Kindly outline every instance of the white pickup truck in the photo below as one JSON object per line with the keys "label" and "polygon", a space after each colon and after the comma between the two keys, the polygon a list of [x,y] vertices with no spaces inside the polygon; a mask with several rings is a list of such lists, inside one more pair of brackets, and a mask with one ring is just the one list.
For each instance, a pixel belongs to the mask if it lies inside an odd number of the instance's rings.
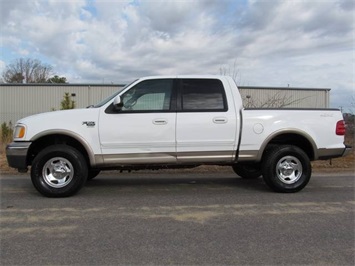
{"label": "white pickup truck", "polygon": [[233,79],[226,76],[161,76],[159,77],[147,77],[136,80],[102,102],[89,108],[51,112],[32,116],[19,120],[15,126],[13,142],[7,146],[7,158],[10,166],[24,172],[31,166],[31,179],[35,188],[42,194],[49,197],[63,197],[72,195],[82,188],[86,181],[95,177],[101,170],[116,169],[126,170],[139,169],[161,169],[198,166],[203,164],[230,165],[238,175],[244,178],[257,178],[261,176],[270,188],[278,192],[297,192],[306,186],[311,176],[311,166],[310,161],[345,156],[351,149],[344,145],[345,128],[341,112],[335,109],[306,110],[302,109],[244,109],[238,89]]}

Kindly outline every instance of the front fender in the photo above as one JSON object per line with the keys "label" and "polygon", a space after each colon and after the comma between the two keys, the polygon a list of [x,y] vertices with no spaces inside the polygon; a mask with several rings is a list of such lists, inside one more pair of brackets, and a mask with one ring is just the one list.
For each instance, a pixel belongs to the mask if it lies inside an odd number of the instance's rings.
{"label": "front fender", "polygon": [[77,133],[69,130],[59,129],[53,129],[49,130],[43,131],[33,136],[30,141],[35,142],[45,137],[57,135],[58,136],[65,136],[73,139],[80,143],[85,150],[88,155],[88,156],[90,163],[91,167],[92,166],[96,165],[95,153],[94,152],[91,145],[90,144],[84,137]]}

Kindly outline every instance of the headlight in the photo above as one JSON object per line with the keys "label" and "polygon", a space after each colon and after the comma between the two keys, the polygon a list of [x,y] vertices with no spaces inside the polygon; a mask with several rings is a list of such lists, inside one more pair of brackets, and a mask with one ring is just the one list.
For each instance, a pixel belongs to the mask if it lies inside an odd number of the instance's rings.
{"label": "headlight", "polygon": [[26,127],[23,125],[17,125],[15,126],[14,135],[14,139],[19,139],[24,138],[26,131]]}

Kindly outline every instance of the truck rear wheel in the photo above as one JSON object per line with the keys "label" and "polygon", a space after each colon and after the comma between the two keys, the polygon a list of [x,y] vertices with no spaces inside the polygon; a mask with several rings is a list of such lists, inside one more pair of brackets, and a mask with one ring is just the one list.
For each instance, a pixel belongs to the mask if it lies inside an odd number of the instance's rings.
{"label": "truck rear wheel", "polygon": [[73,195],[83,187],[88,177],[88,169],[86,161],[82,154],[73,147],[65,145],[54,145],[46,148],[37,155],[33,161],[31,171],[31,179],[34,186],[42,195],[49,197],[65,197]]}
{"label": "truck rear wheel", "polygon": [[309,182],[311,175],[311,166],[310,161],[306,153],[301,149],[295,146],[282,145],[277,147],[276,145],[268,148],[265,153],[262,163],[262,169],[264,181],[270,188],[277,192],[291,193],[302,190]]}
{"label": "truck rear wheel", "polygon": [[88,181],[93,179],[100,174],[101,171],[97,169],[91,169],[90,171],[89,169],[88,176],[87,181],[88,179]]}

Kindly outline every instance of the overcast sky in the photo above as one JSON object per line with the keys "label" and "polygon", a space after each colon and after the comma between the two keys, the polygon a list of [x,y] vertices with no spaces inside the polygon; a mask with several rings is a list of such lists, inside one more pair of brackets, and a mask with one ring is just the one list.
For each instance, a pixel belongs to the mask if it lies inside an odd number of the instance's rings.
{"label": "overcast sky", "polygon": [[331,107],[342,107],[346,110],[351,107],[351,102],[354,97],[354,84],[355,68],[354,57],[355,35],[354,0],[333,1],[329,0],[266,0],[262,1],[248,0],[219,0],[189,1],[137,0],[131,1],[97,0],[1,0],[1,47],[0,70],[17,58],[33,58],[52,65],[57,75],[66,77],[70,83],[125,83],[141,76],[171,74],[219,74],[221,67],[232,73],[238,71],[237,81],[239,85],[262,86],[331,88]]}

